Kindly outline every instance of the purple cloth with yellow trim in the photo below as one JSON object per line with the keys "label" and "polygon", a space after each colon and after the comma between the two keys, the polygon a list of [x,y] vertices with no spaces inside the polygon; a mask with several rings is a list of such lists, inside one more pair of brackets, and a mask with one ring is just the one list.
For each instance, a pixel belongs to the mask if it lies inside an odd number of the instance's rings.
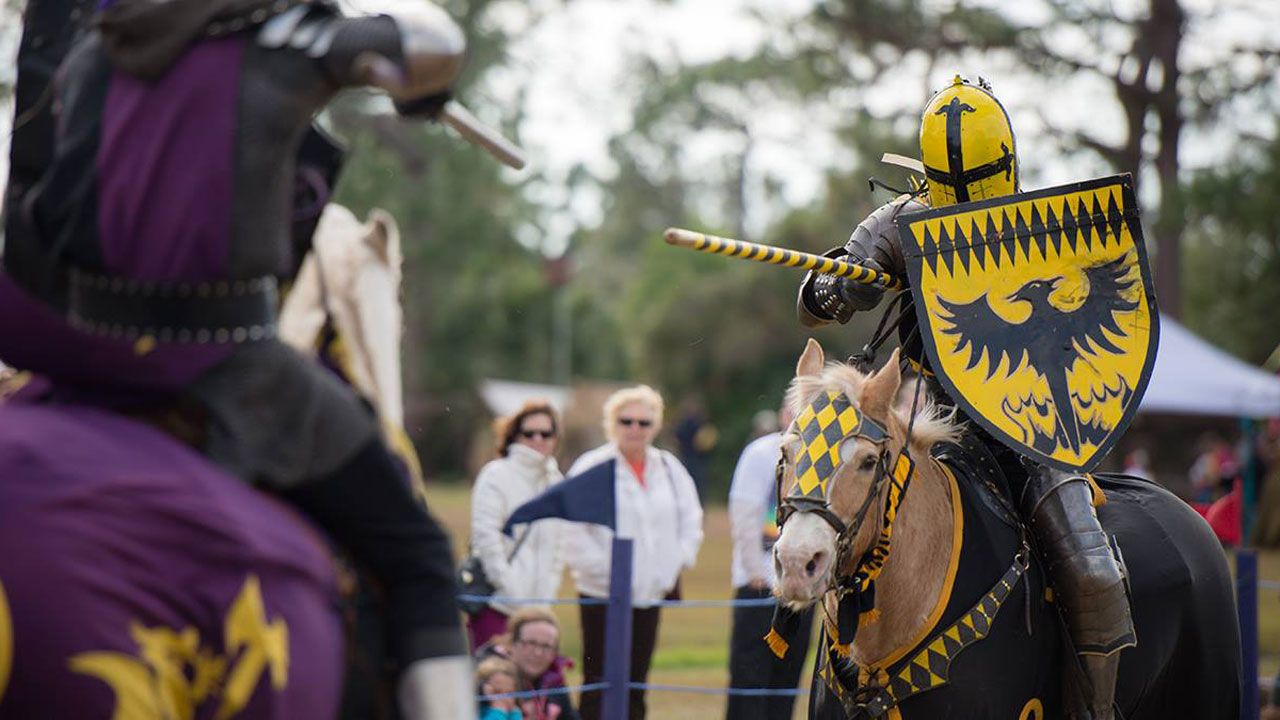
{"label": "purple cloth with yellow trim", "polygon": [[0,719],[146,717],[229,717],[285,719],[335,717],[342,685],[343,633],[331,560],[323,538],[293,510],[219,471],[204,458],[146,425],[91,408],[11,402],[0,406],[0,560],[0,661],[12,657],[7,683],[0,666]]}

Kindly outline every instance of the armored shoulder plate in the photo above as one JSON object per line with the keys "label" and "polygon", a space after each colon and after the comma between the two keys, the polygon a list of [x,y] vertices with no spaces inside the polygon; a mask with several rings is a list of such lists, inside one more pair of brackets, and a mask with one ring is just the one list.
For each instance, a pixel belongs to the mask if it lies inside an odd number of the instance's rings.
{"label": "armored shoulder plate", "polygon": [[331,47],[339,26],[337,22],[342,16],[336,7],[327,3],[309,3],[293,7],[263,23],[257,35],[257,41],[260,46],[270,49],[289,47],[303,51],[311,58],[322,58]]}

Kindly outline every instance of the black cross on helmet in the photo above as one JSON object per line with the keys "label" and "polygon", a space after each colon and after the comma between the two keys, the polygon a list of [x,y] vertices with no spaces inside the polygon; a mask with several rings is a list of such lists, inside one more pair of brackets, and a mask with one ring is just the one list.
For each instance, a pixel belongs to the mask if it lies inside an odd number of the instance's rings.
{"label": "black cross on helmet", "polygon": [[922,159],[926,171],[931,206],[936,207],[1013,194],[1019,190],[1015,137],[1007,112],[991,92],[989,84],[981,80],[976,86],[958,75],[948,87],[934,95],[923,113],[920,136]]}

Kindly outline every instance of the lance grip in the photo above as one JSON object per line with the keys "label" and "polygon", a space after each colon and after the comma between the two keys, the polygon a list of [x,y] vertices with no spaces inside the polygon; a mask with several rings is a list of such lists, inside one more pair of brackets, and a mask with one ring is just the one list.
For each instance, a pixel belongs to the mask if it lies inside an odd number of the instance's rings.
{"label": "lance grip", "polygon": [[668,228],[664,234],[664,240],[671,245],[709,253],[814,271],[821,274],[827,274],[890,290],[900,290],[905,286],[900,279],[890,274],[861,265],[805,252],[700,233],[680,228]]}

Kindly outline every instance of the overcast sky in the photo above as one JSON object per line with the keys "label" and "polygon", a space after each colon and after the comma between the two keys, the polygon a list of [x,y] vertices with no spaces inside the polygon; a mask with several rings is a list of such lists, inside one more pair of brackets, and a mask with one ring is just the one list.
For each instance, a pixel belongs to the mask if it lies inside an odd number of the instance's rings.
{"label": "overcast sky", "polygon": [[[532,0],[502,3],[488,20],[518,33],[509,68],[493,76],[486,93],[493,102],[513,103],[521,91],[527,93],[521,140],[532,162],[524,174],[535,179],[530,192],[546,206],[569,209],[551,213],[543,238],[523,238],[553,253],[575,226],[599,220],[599,198],[590,192],[570,198],[564,182],[571,167],[581,163],[602,176],[612,171],[606,152],[607,139],[631,126],[627,107],[635,86],[625,70],[627,59],[641,52],[683,63],[703,62],[727,55],[747,55],[770,37],[770,30],[747,11],[758,7],[774,18],[801,15],[811,6],[810,0]],[[866,106],[879,116],[902,110],[914,113],[924,100],[926,87],[941,87],[954,71],[989,77],[1012,112],[1029,181],[1036,185],[1056,184],[1103,171],[1096,159],[1055,157],[1035,109],[1052,102],[1055,115],[1089,127],[1105,137],[1117,138],[1123,129],[1119,112],[1106,87],[1086,79],[1048,87],[975,55],[958,68],[936,68],[928,79],[922,68],[908,67],[874,88],[852,88],[831,98],[823,112],[780,106],[753,108],[751,127],[755,144],[750,171],[762,188],[765,174],[785,180],[782,198],[757,197],[747,225],[761,228],[785,205],[803,205],[815,200],[824,168],[853,162],[827,131],[839,114]],[[1193,24],[1181,65],[1188,67],[1212,64],[1233,44],[1277,47],[1280,24],[1280,3],[1275,0],[1184,0],[1191,13],[1211,19]],[[1188,134],[1183,144],[1185,166],[1202,168],[1229,155],[1229,133]],[[687,162],[693,167],[719,167],[720,157],[741,150],[741,138],[705,134],[688,141]],[[1087,55],[1105,40],[1064,28],[1060,42]],[[0,22],[0,57],[11,58],[16,50],[16,27]],[[367,10],[415,0],[350,0],[352,5]],[[1246,122],[1254,132],[1271,133],[1272,117],[1260,114]],[[7,140],[11,111],[0,120],[6,150],[0,158],[0,169],[7,173]],[[1035,2],[1016,5],[1029,21],[1035,19]],[[1121,9],[1145,5],[1137,0],[1113,0]],[[482,117],[494,117],[494,108],[472,107]],[[1,62],[0,73],[13,74],[13,61]],[[541,11],[544,17],[530,28],[532,16]]]}

